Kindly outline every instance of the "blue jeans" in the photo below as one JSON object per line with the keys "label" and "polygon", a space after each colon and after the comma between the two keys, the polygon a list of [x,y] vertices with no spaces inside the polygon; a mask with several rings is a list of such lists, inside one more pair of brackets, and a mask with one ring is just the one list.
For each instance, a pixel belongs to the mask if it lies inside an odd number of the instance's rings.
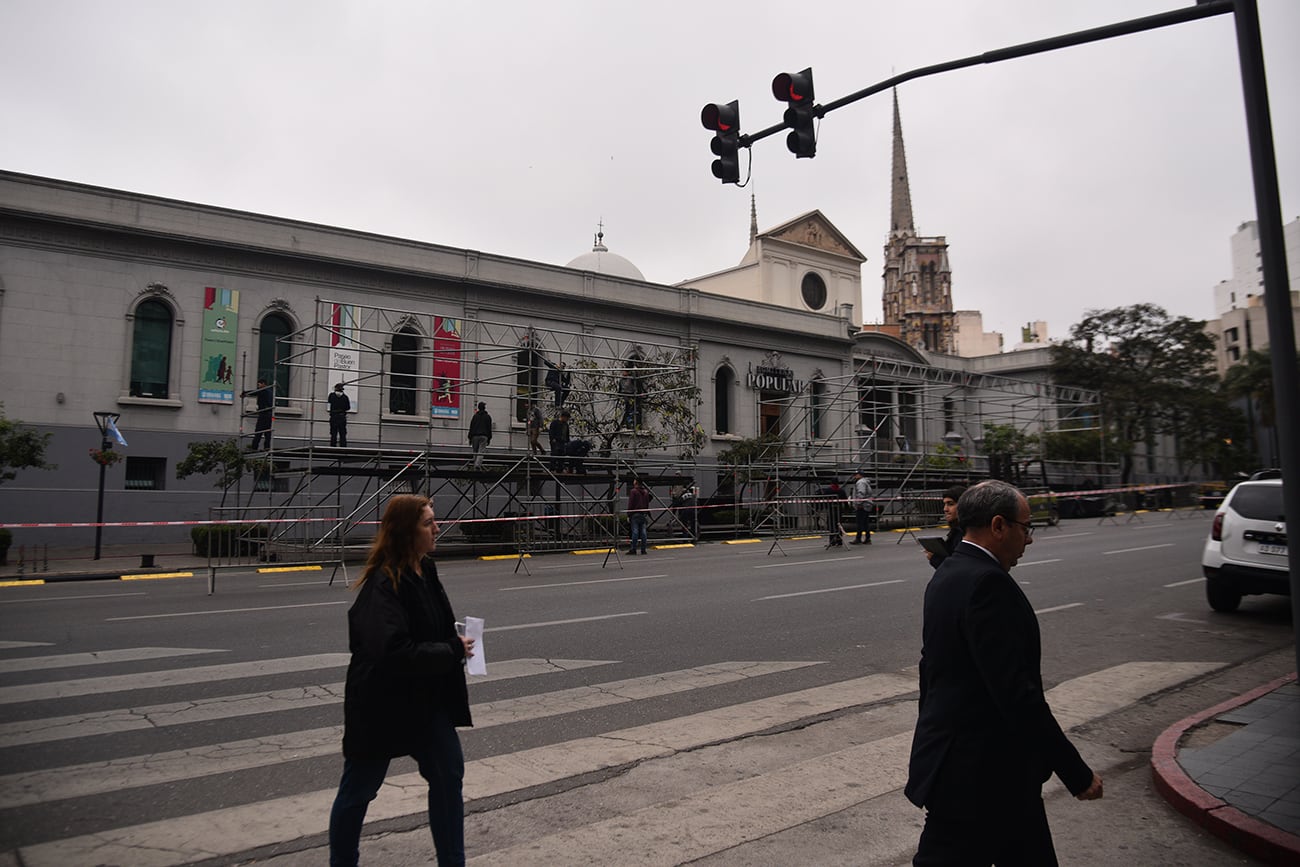
{"label": "blue jeans", "polygon": [[644,514],[635,514],[630,517],[631,539],[631,543],[630,550],[635,551],[638,547],[638,538],[639,540],[639,547],[643,554],[646,550],[648,517]]}
{"label": "blue jeans", "polygon": [[[421,775],[429,784],[427,803],[429,824],[439,867],[461,867],[465,864],[462,787],[464,761],[460,741],[453,725],[445,714],[438,714],[428,740],[420,752],[414,754]],[[359,862],[359,845],[362,827],[369,803],[375,798],[384,780],[389,764],[389,759],[345,759],[344,770],[330,816],[329,829],[330,867],[356,867]]]}

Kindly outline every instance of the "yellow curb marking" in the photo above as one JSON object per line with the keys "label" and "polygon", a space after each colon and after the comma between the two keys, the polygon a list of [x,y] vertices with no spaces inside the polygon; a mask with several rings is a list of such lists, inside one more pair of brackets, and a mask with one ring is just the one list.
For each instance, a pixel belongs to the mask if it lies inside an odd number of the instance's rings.
{"label": "yellow curb marking", "polygon": [[310,571],[322,571],[322,566],[318,564],[316,565],[293,566],[283,567],[259,567],[257,571],[260,573],[280,573]]}
{"label": "yellow curb marking", "polygon": [[120,580],[128,581],[131,580],[148,580],[183,577],[193,577],[193,572],[173,572],[171,573],[133,574],[126,574],[119,576]]}
{"label": "yellow curb marking", "polygon": [[757,538],[751,538],[749,539],[725,540],[721,544],[731,545],[759,543],[764,540]]}
{"label": "yellow curb marking", "polygon": [[814,535],[796,536],[788,537],[787,541],[795,541],[816,539],[820,539],[822,535],[818,534],[819,535]]}
{"label": "yellow curb marking", "polygon": [[10,587],[34,585],[41,585],[45,584],[44,579],[32,579],[28,580],[22,579],[17,580],[10,580],[0,581],[0,587]]}
{"label": "yellow curb marking", "polygon": [[680,543],[676,544],[657,545],[649,546],[657,550],[666,550],[688,548],[692,548],[696,546],[692,543]]}
{"label": "yellow curb marking", "polygon": [[604,554],[613,552],[615,548],[602,548],[600,549],[592,549],[576,550],[569,553],[576,555]]}
{"label": "yellow curb marking", "polygon": [[488,555],[481,556],[477,559],[484,561],[511,560],[518,559],[522,556],[523,559],[530,559],[532,555],[526,553],[522,555]]}

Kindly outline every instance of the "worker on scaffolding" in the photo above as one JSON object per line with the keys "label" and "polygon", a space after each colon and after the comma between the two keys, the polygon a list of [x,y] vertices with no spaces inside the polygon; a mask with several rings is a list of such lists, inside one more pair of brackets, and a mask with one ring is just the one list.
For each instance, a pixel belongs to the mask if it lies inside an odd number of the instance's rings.
{"label": "worker on scaffolding", "polygon": [[543,424],[543,416],[537,401],[530,401],[527,419],[527,434],[530,453],[546,454],[545,448],[540,445],[539,439]]}
{"label": "worker on scaffolding", "polygon": [[480,471],[483,467],[483,453],[491,439],[493,430],[492,420],[484,402],[479,402],[475,413],[471,418],[468,433],[468,439],[473,451],[473,468]]}
{"label": "worker on scaffolding", "polygon": [[567,472],[570,464],[565,455],[570,438],[569,425],[570,414],[568,410],[562,408],[556,417],[551,421],[548,432],[551,453],[553,457],[557,459],[555,464],[557,472]]}
{"label": "worker on scaffolding", "polygon": [[558,408],[563,406],[571,389],[571,376],[563,361],[553,365],[549,360],[543,359],[549,369],[544,381],[546,387],[554,393],[554,405]]}

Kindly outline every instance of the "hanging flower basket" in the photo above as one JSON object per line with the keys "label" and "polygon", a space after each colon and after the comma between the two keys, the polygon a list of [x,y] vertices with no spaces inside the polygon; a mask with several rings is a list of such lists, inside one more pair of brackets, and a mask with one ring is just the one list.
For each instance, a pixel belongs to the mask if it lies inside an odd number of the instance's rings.
{"label": "hanging flower basket", "polygon": [[110,467],[122,460],[124,456],[120,453],[112,450],[102,450],[91,447],[89,454],[92,460],[97,464],[104,467]]}

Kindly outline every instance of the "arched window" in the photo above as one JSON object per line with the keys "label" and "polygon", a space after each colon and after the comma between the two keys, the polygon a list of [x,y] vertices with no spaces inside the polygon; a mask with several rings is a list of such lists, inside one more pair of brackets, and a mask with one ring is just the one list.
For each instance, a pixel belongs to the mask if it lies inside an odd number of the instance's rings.
{"label": "arched window", "polygon": [[173,324],[173,315],[169,306],[161,301],[149,299],[140,303],[134,312],[129,389],[129,396],[165,399],[169,397],[171,348]]}
{"label": "arched window", "polygon": [[284,361],[289,347],[287,343],[276,343],[291,333],[293,327],[286,317],[277,313],[270,313],[262,319],[259,328],[257,371],[257,379],[264,380],[272,385],[278,407],[288,405],[289,389],[289,367]]}
{"label": "arched window", "polygon": [[815,380],[811,383],[810,400],[810,411],[809,415],[810,423],[810,439],[822,439],[823,419],[825,408],[825,398],[826,386],[822,380]]}
{"label": "arched window", "polygon": [[390,381],[389,410],[392,414],[412,415],[416,414],[417,398],[418,355],[420,348],[420,336],[413,326],[405,326],[392,336],[390,358]]}
{"label": "arched window", "polygon": [[536,350],[526,347],[519,350],[516,355],[516,396],[514,418],[516,422],[525,423],[527,420],[530,401],[542,402],[542,385],[545,375],[542,370],[547,369],[544,361]]}
{"label": "arched window", "polygon": [[733,424],[732,411],[735,373],[730,367],[724,364],[717,369],[714,378],[714,425],[716,434],[726,434],[731,433]]}

